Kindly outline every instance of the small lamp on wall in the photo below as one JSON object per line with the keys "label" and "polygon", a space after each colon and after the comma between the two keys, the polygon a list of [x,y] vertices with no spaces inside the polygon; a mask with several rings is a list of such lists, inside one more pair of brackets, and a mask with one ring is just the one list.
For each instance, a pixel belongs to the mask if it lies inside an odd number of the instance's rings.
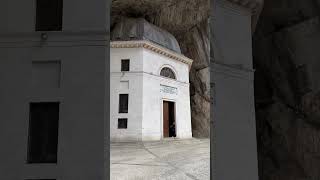
{"label": "small lamp on wall", "polygon": [[48,38],[48,34],[46,33],[41,33],[41,39],[43,40],[47,40]]}

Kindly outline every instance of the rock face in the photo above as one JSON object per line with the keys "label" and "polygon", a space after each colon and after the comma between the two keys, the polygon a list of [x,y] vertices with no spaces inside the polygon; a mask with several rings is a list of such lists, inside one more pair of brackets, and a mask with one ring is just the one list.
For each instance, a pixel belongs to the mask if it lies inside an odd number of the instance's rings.
{"label": "rock face", "polygon": [[318,15],[318,7],[316,1],[282,0],[272,0],[266,2],[258,23],[253,43],[255,74],[255,91],[256,113],[260,180],[275,180],[286,179],[290,180],[313,179],[320,179],[320,173],[319,169],[320,159],[320,63],[320,52],[318,47],[320,47],[320,23]]}
{"label": "rock face", "polygon": [[210,49],[209,40],[209,26],[208,21],[210,10],[209,0],[126,0],[113,0],[112,3],[111,26],[111,30],[114,28],[116,23],[119,22],[122,17],[144,18],[151,23],[173,34],[177,39],[181,49],[182,54],[194,60],[190,73],[190,86],[191,98],[192,124],[193,136],[198,137],[209,137],[210,127],[210,87],[209,56]]}
{"label": "rock face", "polygon": [[182,50],[186,56],[194,60],[193,64],[191,68],[190,77],[191,108],[192,112],[191,113],[193,136],[198,137],[210,137],[210,73],[209,66],[210,54],[210,44],[208,34],[208,23],[206,20],[201,23],[195,26],[186,33],[181,37],[179,37],[180,42]]}
{"label": "rock face", "polygon": [[112,0],[112,8],[111,12],[112,20],[112,25],[120,16],[135,17],[143,17],[150,22],[167,30],[174,34],[178,34],[187,31],[197,24],[208,18],[210,11],[209,7],[210,0]]}

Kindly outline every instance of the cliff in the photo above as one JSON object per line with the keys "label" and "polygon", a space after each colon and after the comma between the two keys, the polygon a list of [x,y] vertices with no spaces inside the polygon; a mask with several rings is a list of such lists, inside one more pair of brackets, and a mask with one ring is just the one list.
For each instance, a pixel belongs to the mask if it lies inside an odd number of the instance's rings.
{"label": "cliff", "polygon": [[320,52],[318,47],[320,47],[320,25],[318,13],[319,9],[317,1],[281,0],[270,0],[265,2],[264,8],[260,17],[253,40],[254,64],[256,70],[255,79],[255,91],[256,113],[260,179],[263,180],[271,180],[286,179],[290,180],[303,179],[320,179],[320,173],[319,168],[320,161],[319,157],[320,153],[320,63]]}

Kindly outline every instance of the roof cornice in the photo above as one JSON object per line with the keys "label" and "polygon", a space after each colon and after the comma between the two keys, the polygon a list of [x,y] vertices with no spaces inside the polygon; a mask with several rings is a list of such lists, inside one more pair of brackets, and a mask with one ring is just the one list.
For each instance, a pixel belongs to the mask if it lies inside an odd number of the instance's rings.
{"label": "roof cornice", "polygon": [[191,67],[193,60],[181,54],[177,53],[173,51],[151,42],[146,40],[139,40],[135,41],[111,41],[110,43],[110,47],[113,48],[144,48],[152,51],[159,54],[184,63],[189,65],[189,67]]}

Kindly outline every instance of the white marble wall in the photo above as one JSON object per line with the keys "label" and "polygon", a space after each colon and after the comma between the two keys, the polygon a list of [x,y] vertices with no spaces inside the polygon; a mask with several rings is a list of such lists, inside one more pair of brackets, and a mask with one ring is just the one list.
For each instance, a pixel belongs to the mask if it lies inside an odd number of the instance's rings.
{"label": "white marble wall", "polygon": [[[110,53],[110,78],[111,76],[110,83],[110,133],[111,141],[137,141],[141,140],[142,118],[142,93],[143,77],[142,79],[143,61],[142,48],[111,48]],[[129,94],[128,113],[118,113],[119,99],[119,94],[121,93]],[[121,72],[121,59],[130,59],[130,72]],[[118,129],[118,118],[128,118],[127,129]],[[129,81],[129,89],[120,86],[120,81]]]}
{"label": "white marble wall", "polygon": [[[164,56],[158,54],[149,50],[145,49],[144,54],[143,62],[144,62],[143,68],[145,72],[143,76],[144,81],[143,86],[143,105],[144,109],[143,114],[143,134],[145,140],[154,139],[158,139],[162,138],[163,127],[162,120],[162,108],[163,100],[167,100],[175,102],[176,120],[176,133],[178,138],[188,138],[192,137],[191,124],[191,111],[190,106],[189,83],[189,67],[187,64],[173,60]],[[160,70],[164,67],[170,67],[176,73],[177,80],[173,80],[159,76]],[[168,86],[177,88],[177,94],[172,94],[168,93],[160,92],[160,84]]]}
{"label": "white marble wall", "polygon": [[[189,94],[189,65],[172,59],[144,48],[111,48],[111,86],[110,95],[111,99],[110,103],[111,111],[110,121],[111,133],[111,141],[137,141],[141,140],[146,141],[155,140],[159,140],[163,137],[162,110],[162,106],[163,100],[168,100],[176,103],[176,132],[178,138],[192,138],[191,125],[190,97]],[[129,93],[129,108],[127,114],[118,114],[118,93]],[[160,70],[164,67],[170,67],[176,74],[177,80],[168,79],[160,76]],[[121,59],[130,59],[130,72],[121,73],[120,70]],[[117,129],[117,119],[121,117],[128,117],[128,129]],[[170,93],[161,92],[161,84],[177,88],[177,93],[170,94]],[[129,81],[129,89],[120,89],[120,81]]]}

